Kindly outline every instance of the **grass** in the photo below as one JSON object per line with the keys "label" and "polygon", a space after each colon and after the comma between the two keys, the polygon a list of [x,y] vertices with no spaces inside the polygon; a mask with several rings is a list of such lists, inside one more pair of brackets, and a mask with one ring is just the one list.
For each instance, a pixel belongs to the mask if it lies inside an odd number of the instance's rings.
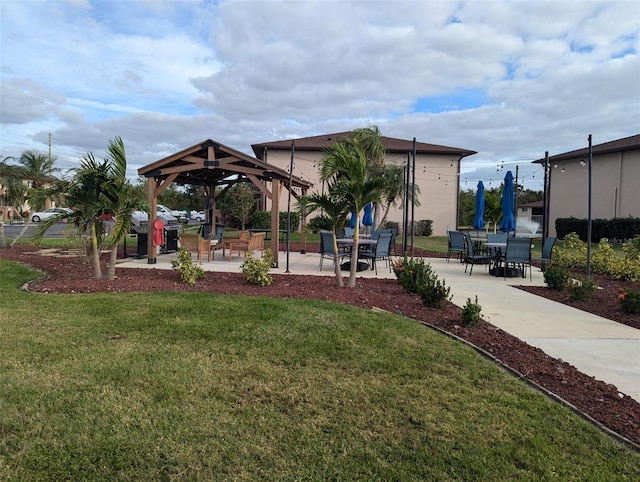
{"label": "grass", "polygon": [[17,287],[38,275],[17,264],[0,260],[0,408],[0,480],[11,480],[493,480],[637,480],[640,476],[640,456],[497,368],[461,344],[403,318],[329,303],[193,293],[42,295],[20,292]]}

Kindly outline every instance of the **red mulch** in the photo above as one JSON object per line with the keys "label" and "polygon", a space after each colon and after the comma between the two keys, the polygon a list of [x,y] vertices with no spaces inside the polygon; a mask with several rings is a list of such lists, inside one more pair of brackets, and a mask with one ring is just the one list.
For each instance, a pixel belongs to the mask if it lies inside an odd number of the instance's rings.
{"label": "red mulch", "polygon": [[[15,260],[45,272],[48,278],[29,283],[29,291],[45,293],[71,293],[169,291],[204,291],[228,294],[259,295],[282,298],[317,299],[350,304],[368,309],[375,307],[411,318],[459,337],[476,346],[535,384],[554,394],[609,429],[640,446],[640,403],[618,391],[616,387],[584,374],[571,365],[559,359],[551,358],[542,351],[483,321],[477,327],[467,328],[461,324],[460,308],[450,304],[441,310],[424,307],[418,296],[406,293],[398,282],[381,279],[359,279],[355,288],[338,288],[333,277],[293,275],[273,275],[273,285],[262,287],[247,284],[239,273],[217,273],[213,276],[208,276],[194,287],[190,287],[181,282],[178,271],[128,268],[117,271],[117,277],[114,281],[94,280],[90,263],[81,257],[44,256],[35,254],[32,246],[16,245],[12,248],[0,249],[0,258]],[[635,327],[640,329],[640,315],[625,316],[617,305],[615,294],[620,286],[640,290],[640,284],[622,283],[594,277],[603,287],[590,302],[571,302],[566,294],[543,288],[521,287],[528,291]],[[308,245],[307,252],[317,252],[317,246]],[[101,260],[106,274],[106,254]],[[292,245],[292,250],[298,251],[300,246]],[[417,251],[416,255],[426,255]]]}

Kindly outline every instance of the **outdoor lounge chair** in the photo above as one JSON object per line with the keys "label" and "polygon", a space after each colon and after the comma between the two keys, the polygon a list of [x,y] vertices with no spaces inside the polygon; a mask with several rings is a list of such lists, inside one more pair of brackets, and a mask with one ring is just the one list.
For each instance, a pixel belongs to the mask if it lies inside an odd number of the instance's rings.
{"label": "outdoor lounge chair", "polygon": [[180,248],[183,248],[187,250],[191,253],[196,253],[198,262],[202,264],[203,253],[207,253],[208,259],[209,261],[210,252],[209,248],[210,244],[210,240],[206,240],[201,238],[197,233],[182,233],[180,236]]}
{"label": "outdoor lounge chair", "polygon": [[473,267],[476,264],[482,264],[486,266],[490,263],[493,257],[489,255],[481,254],[476,249],[469,235],[465,234],[466,253],[464,258],[465,268],[465,274],[469,265],[471,265],[471,270],[470,268],[469,275],[473,274],[472,273]]}
{"label": "outdoor lounge chair", "polygon": [[229,260],[230,262],[234,251],[238,251],[238,255],[242,252],[246,258],[248,252],[260,250],[262,255],[264,251],[264,244],[265,232],[258,232],[260,233],[255,233],[247,240],[240,239],[235,240],[231,240],[229,246]]}
{"label": "outdoor lounge chair", "polygon": [[545,272],[546,264],[551,262],[552,254],[554,245],[556,241],[556,237],[548,236],[544,241],[542,249],[541,258],[532,258],[531,261],[541,262],[541,271]]}

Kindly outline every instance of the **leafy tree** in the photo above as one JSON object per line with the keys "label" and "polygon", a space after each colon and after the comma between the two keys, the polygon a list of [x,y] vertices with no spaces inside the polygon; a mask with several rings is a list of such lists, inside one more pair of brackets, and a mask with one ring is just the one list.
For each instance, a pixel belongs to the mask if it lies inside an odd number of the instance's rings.
{"label": "leafy tree", "polygon": [[244,230],[255,207],[255,199],[253,191],[247,182],[240,182],[231,187],[224,196],[220,200],[218,204],[219,209],[223,214],[231,216],[239,221],[243,230]]}

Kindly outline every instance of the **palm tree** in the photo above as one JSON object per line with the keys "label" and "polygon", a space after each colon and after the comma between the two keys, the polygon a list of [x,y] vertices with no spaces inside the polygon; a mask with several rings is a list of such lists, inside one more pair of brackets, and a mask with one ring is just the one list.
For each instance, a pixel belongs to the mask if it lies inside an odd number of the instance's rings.
{"label": "palm tree", "polygon": [[[381,131],[377,125],[356,129],[351,132],[350,137],[363,151],[367,161],[367,170],[369,178],[384,177],[386,169],[385,162],[385,156],[386,152]],[[380,213],[380,202],[373,203],[374,219],[374,227],[377,226]]]}
{"label": "palm tree", "polygon": [[484,216],[486,220],[486,229],[488,233],[490,224],[493,224],[493,231],[495,234],[503,214],[502,212],[501,199],[501,189],[497,193],[494,189],[490,191],[485,191],[485,205]]}
{"label": "palm tree", "polygon": [[[384,185],[384,181],[381,176],[370,178],[368,174],[366,154],[359,143],[350,137],[331,144],[322,155],[320,174],[322,180],[327,182],[329,196],[333,202],[344,202],[348,210],[357,216],[366,204],[380,201]],[[347,287],[355,287],[356,281],[359,228],[359,223],[355,225],[350,274]]]}
{"label": "palm tree", "polygon": [[115,222],[111,232],[106,240],[106,244],[110,249],[110,261],[107,275],[107,279],[111,280],[115,279],[115,270],[118,247],[129,233],[131,214],[138,207],[133,197],[132,187],[126,176],[127,162],[124,144],[120,136],[109,141],[107,161],[109,165],[110,180],[104,187],[105,214],[112,216]]}
{"label": "palm tree", "polygon": [[19,165],[23,168],[23,174],[25,179],[30,181],[31,187],[34,190],[29,198],[31,203],[33,203],[32,207],[39,209],[44,205],[46,207],[46,201],[37,195],[40,189],[48,183],[55,181],[54,174],[56,170],[54,166],[56,159],[40,151],[34,150],[28,150],[23,152],[21,156],[17,161]]}
{"label": "palm tree", "polygon": [[[81,233],[89,233],[91,252],[95,279],[102,279],[102,273],[99,256],[100,250],[103,246],[111,249],[109,268],[107,279],[115,278],[115,269],[118,245],[128,233],[131,213],[136,207],[131,195],[131,187],[126,177],[126,158],[124,145],[120,137],[109,141],[107,158],[100,162],[96,161],[91,151],[83,156],[80,168],[76,169],[71,180],[59,182],[46,191],[47,195],[63,194],[74,209],[73,215],[69,216],[71,224],[76,226]],[[60,221],[58,216],[46,220],[35,235],[38,241],[54,222]],[[110,233],[106,233],[105,217],[114,218],[115,223]]]}
{"label": "palm tree", "polygon": [[334,243],[333,247],[334,259],[334,272],[338,287],[343,287],[343,281],[339,264],[339,260],[338,249],[336,241],[337,232],[345,225],[349,210],[345,201],[333,199],[325,194],[314,193],[307,196],[302,196],[298,199],[298,203],[297,207],[301,217],[307,214],[310,214],[318,210],[322,210],[325,216],[330,221],[334,237]]}

